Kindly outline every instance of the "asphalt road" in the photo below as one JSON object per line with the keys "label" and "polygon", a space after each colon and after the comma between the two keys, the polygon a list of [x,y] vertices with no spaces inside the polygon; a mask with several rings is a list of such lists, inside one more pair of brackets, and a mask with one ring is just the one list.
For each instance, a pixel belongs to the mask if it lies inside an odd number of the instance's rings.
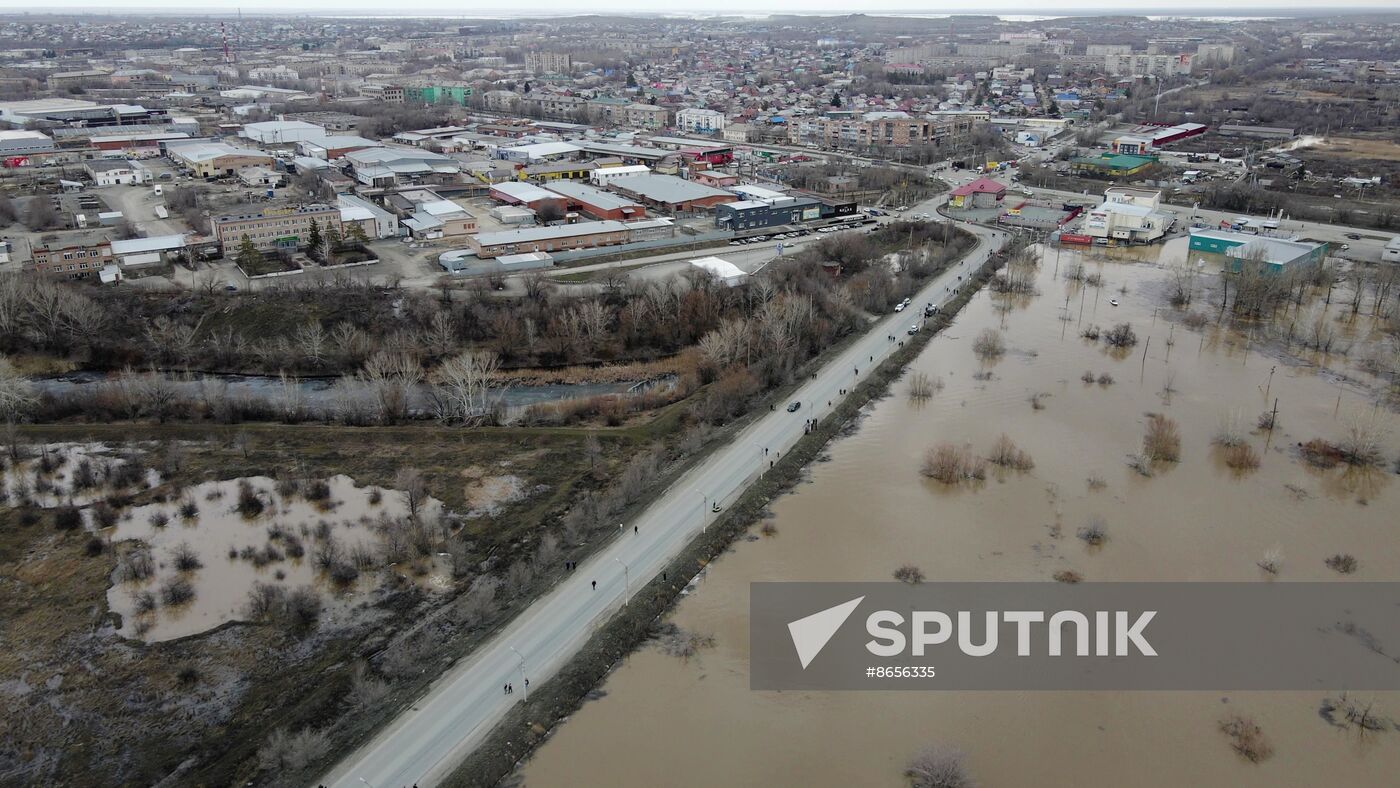
{"label": "asphalt road", "polygon": [[[781,408],[760,418],[673,485],[634,521],[620,524],[618,538],[605,547],[466,660],[441,677],[412,707],[361,749],[349,755],[321,781],[337,788],[432,786],[443,780],[460,763],[515,703],[526,699],[525,678],[537,686],[565,665],[592,633],[644,582],[656,575],[713,519],[712,503],[726,507],[804,434],[805,421],[826,416],[839,399],[838,390],[852,388],[895,348],[913,323],[919,321],[924,303],[944,304],[966,274],[978,267],[1005,237],[1005,233],[969,226],[980,242],[968,256],[915,294],[911,309],[876,320],[864,336],[829,362],[791,397],[802,406],[794,413]],[[502,686],[509,682],[516,686],[515,695],[505,695]]]}

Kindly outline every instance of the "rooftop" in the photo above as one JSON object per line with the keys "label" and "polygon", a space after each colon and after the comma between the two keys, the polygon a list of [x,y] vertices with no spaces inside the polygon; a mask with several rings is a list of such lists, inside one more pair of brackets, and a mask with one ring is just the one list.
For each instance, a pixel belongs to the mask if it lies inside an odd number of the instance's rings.
{"label": "rooftop", "polygon": [[480,233],[475,236],[478,244],[483,247],[527,243],[612,232],[620,232],[627,229],[623,222],[608,220],[589,222],[580,222],[566,225],[535,227],[488,233]]}
{"label": "rooftop", "polygon": [[611,186],[661,203],[679,203],[717,197],[735,198],[731,192],[707,186],[673,176],[653,174],[639,174],[611,180]]}
{"label": "rooftop", "polygon": [[565,181],[560,181],[547,185],[547,190],[579,201],[603,210],[614,210],[640,207],[633,201],[612,193],[583,184]]}

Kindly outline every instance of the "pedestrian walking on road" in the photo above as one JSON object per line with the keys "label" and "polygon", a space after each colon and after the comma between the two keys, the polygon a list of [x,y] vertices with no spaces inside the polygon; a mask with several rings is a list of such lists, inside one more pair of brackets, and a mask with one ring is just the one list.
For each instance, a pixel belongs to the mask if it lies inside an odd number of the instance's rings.
{"label": "pedestrian walking on road", "polygon": [[503,688],[503,694],[509,694],[509,685],[504,683]]}
{"label": "pedestrian walking on road", "polygon": [[596,590],[596,584],[597,586],[596,580],[593,580],[592,583],[592,589],[595,590]]}
{"label": "pedestrian walking on road", "polygon": [[639,534],[639,526],[635,525],[634,526],[634,534]]}

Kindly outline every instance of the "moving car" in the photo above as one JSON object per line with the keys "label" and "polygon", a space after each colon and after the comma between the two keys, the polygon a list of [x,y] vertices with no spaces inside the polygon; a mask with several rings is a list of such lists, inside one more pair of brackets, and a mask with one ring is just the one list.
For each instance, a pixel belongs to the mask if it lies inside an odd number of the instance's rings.
{"label": "moving car", "polygon": [[913,335],[917,334],[920,329],[921,325],[917,323],[912,325],[907,331],[907,335]]}
{"label": "moving car", "polygon": [[787,410],[789,412],[795,412],[800,409],[801,405],[801,401],[794,401],[788,405]]}
{"label": "moving car", "polygon": [[1362,236],[1357,233],[1348,233],[1344,236],[1351,240],[1361,240]]}

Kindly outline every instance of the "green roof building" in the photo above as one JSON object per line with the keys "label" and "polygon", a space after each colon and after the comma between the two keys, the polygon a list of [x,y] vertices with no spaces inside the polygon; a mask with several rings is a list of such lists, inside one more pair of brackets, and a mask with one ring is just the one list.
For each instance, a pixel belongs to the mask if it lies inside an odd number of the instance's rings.
{"label": "green roof building", "polygon": [[1157,163],[1157,156],[1143,156],[1109,153],[1104,153],[1096,157],[1081,157],[1071,161],[1071,172],[1097,177],[1122,177],[1136,174]]}

